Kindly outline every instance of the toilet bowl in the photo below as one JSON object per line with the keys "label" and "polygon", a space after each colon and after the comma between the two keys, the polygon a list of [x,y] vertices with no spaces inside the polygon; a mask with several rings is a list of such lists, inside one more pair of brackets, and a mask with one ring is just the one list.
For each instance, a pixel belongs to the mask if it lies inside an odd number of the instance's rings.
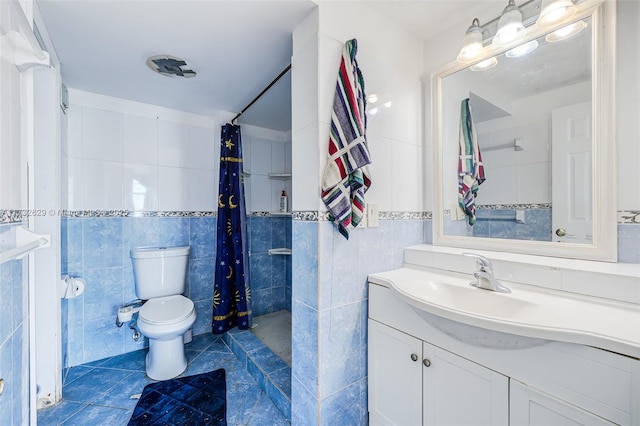
{"label": "toilet bowl", "polygon": [[175,377],[182,373],[187,367],[187,361],[184,350],[183,334],[195,323],[196,315],[193,302],[189,299],[180,295],[173,295],[148,300],[140,309],[137,323],[139,331],[149,339],[149,351],[146,358],[146,373],[153,380],[167,380]]}
{"label": "toilet bowl", "polygon": [[138,309],[137,330],[149,339],[149,349],[146,359],[146,372],[148,377],[155,380],[169,380],[181,374],[188,367],[184,349],[184,334],[195,322],[196,314],[193,302],[180,294],[184,292],[190,247],[148,247],[132,249],[131,256],[133,265],[136,294],[139,299],[147,301]]}

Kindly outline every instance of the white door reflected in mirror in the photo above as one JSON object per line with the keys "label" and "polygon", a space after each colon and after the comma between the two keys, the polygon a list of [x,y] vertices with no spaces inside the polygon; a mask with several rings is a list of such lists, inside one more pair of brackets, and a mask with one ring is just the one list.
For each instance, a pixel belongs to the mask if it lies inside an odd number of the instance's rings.
{"label": "white door reflected in mirror", "polygon": [[552,199],[552,227],[555,231],[552,236],[553,241],[590,244],[592,240],[592,208],[591,167],[592,159],[591,102],[585,102],[557,109],[552,112]]}

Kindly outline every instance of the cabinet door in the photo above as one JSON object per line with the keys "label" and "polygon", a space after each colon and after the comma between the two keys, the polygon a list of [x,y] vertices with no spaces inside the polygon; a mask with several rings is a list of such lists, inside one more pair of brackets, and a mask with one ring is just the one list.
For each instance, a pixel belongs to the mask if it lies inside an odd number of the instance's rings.
{"label": "cabinet door", "polygon": [[601,425],[606,425],[610,426],[614,424],[600,417],[594,415],[577,407],[562,401],[528,386],[518,381],[511,379],[510,388],[510,423],[512,426],[531,425],[538,425],[543,426],[552,425],[556,426]]}
{"label": "cabinet door", "polygon": [[384,325],[370,319],[368,331],[369,340],[368,355],[368,366],[369,372],[368,381],[368,405],[371,425],[385,425],[414,426],[422,424],[422,363],[422,341]]}
{"label": "cabinet door", "polygon": [[509,420],[509,382],[507,377],[487,368],[424,342],[423,354],[427,362],[423,362],[424,425],[434,426],[453,425],[507,425]]}

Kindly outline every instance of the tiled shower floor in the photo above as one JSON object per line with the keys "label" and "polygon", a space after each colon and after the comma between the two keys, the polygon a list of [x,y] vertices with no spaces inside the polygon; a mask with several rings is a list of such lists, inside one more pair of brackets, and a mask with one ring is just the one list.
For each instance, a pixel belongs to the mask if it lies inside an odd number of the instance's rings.
{"label": "tiled shower floor", "polygon": [[[57,406],[38,410],[38,425],[89,425],[93,426],[104,425],[115,426],[127,424],[137,401],[130,396],[140,394],[146,384],[154,382],[145,375],[144,358],[146,354],[145,349],[73,367],[65,371],[63,379],[63,400]],[[210,334],[203,334],[194,337],[191,343],[185,345],[189,364],[183,376],[198,374],[221,368],[226,369],[227,403],[227,422],[229,426],[242,425],[248,426],[259,425],[288,425],[289,423],[247,370],[220,337]]]}
{"label": "tiled shower floor", "polygon": [[255,335],[290,367],[292,366],[292,353],[291,344],[292,334],[291,330],[292,318],[290,311],[285,310],[280,311],[255,317],[253,320],[254,327],[250,331]]}

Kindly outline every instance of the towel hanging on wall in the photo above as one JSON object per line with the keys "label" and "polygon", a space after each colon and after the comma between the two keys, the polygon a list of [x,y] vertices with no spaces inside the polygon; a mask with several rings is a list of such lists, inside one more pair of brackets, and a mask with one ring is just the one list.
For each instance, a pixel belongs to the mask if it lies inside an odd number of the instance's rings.
{"label": "towel hanging on wall", "polygon": [[462,100],[461,107],[460,118],[459,141],[458,184],[458,203],[468,217],[468,221],[469,225],[473,225],[476,221],[475,202],[479,186],[485,181],[484,167],[482,162],[482,158],[473,121],[469,104],[469,98]]}
{"label": "towel hanging on wall", "polygon": [[329,212],[329,217],[337,226],[339,231],[345,238],[349,239],[349,229],[358,225],[363,218],[365,206],[364,195],[372,183],[368,166],[371,161],[366,139],[366,100],[363,77],[356,60],[357,40],[353,39],[346,42],[343,48],[333,104],[327,162],[322,185],[322,199]]}

